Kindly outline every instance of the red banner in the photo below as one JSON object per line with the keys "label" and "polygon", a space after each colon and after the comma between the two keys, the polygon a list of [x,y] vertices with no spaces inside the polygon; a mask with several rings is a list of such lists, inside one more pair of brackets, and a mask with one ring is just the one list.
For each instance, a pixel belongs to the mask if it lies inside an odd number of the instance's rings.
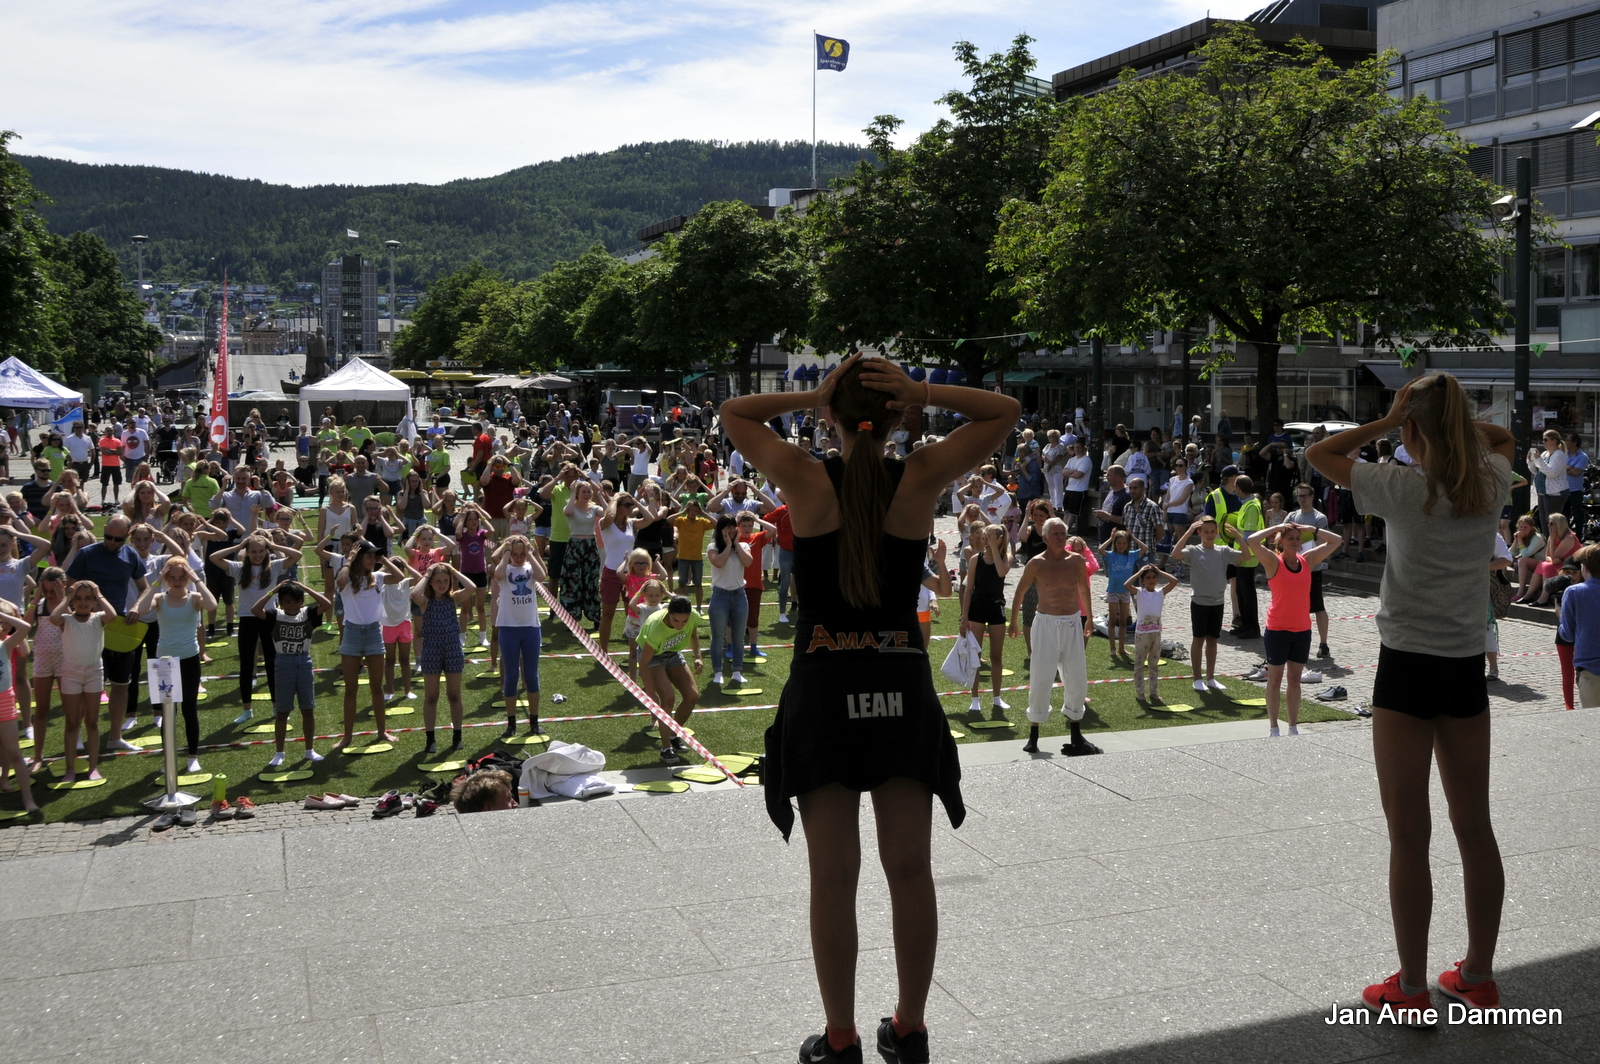
{"label": "red banner", "polygon": [[209,438],[219,446],[225,443],[228,433],[228,385],[229,377],[228,354],[228,294],[227,275],[224,269],[222,287],[223,297],[219,333],[219,344],[214,375],[209,420],[210,427]]}

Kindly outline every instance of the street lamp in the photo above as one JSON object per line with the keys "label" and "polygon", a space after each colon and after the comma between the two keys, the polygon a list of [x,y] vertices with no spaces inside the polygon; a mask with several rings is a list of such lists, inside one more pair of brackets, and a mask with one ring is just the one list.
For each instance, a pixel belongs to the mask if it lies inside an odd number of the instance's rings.
{"label": "street lamp", "polygon": [[[1516,159],[1516,194],[1502,197],[1491,204],[1491,214],[1497,222],[1515,222],[1515,243],[1514,266],[1515,283],[1513,389],[1514,399],[1512,429],[1519,461],[1526,465],[1526,454],[1532,440],[1532,412],[1530,378],[1531,271],[1531,160],[1527,155]],[[1519,505],[1525,507],[1524,489],[1518,489]]]}
{"label": "street lamp", "polygon": [[147,235],[133,235],[130,239],[136,248],[137,260],[137,279],[141,289],[143,284],[143,264],[142,259],[144,246],[148,239]]}
{"label": "street lamp", "polygon": [[395,339],[395,301],[396,297],[395,278],[395,254],[401,245],[398,240],[386,240],[384,244],[389,253],[389,291],[388,304],[390,331],[389,337],[391,358]]}

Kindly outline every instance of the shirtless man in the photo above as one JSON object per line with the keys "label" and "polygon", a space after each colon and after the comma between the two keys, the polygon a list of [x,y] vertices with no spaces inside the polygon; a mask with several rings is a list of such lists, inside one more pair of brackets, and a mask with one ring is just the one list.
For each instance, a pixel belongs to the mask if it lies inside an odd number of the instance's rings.
{"label": "shirtless man", "polygon": [[1047,550],[1026,563],[1013,595],[1009,635],[1016,639],[1020,634],[1018,616],[1023,598],[1030,587],[1038,587],[1038,609],[1033,623],[1028,716],[1031,725],[1029,741],[1023,749],[1031,754],[1038,751],[1039,727],[1050,718],[1052,686],[1058,673],[1064,689],[1063,714],[1069,719],[1070,741],[1062,747],[1062,754],[1077,756],[1102,753],[1100,748],[1083,737],[1079,726],[1086,709],[1087,679],[1083,617],[1088,615],[1090,602],[1088,573],[1083,557],[1067,550],[1068,528],[1060,518],[1050,518],[1041,528]]}

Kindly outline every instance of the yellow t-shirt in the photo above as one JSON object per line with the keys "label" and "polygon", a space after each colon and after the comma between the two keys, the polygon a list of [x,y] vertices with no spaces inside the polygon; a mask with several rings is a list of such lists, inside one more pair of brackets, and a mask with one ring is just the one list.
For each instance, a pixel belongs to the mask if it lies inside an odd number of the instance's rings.
{"label": "yellow t-shirt", "polygon": [[671,518],[669,522],[677,531],[677,557],[681,560],[691,561],[704,560],[706,537],[715,527],[715,521],[706,516],[694,517],[680,514]]}

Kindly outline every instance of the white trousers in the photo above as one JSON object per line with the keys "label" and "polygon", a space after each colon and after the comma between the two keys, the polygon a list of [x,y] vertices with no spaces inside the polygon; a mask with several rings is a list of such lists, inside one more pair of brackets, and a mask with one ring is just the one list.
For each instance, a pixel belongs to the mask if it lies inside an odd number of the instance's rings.
{"label": "white trousers", "polygon": [[1030,682],[1027,716],[1031,724],[1044,724],[1050,716],[1052,687],[1059,675],[1064,691],[1063,714],[1070,720],[1079,721],[1084,717],[1087,692],[1087,675],[1082,620],[1080,615],[1053,615],[1036,613],[1031,631]]}
{"label": "white trousers", "polygon": [[1060,511],[1063,505],[1064,489],[1064,468],[1053,471],[1046,471],[1045,476],[1052,505],[1056,511]]}

